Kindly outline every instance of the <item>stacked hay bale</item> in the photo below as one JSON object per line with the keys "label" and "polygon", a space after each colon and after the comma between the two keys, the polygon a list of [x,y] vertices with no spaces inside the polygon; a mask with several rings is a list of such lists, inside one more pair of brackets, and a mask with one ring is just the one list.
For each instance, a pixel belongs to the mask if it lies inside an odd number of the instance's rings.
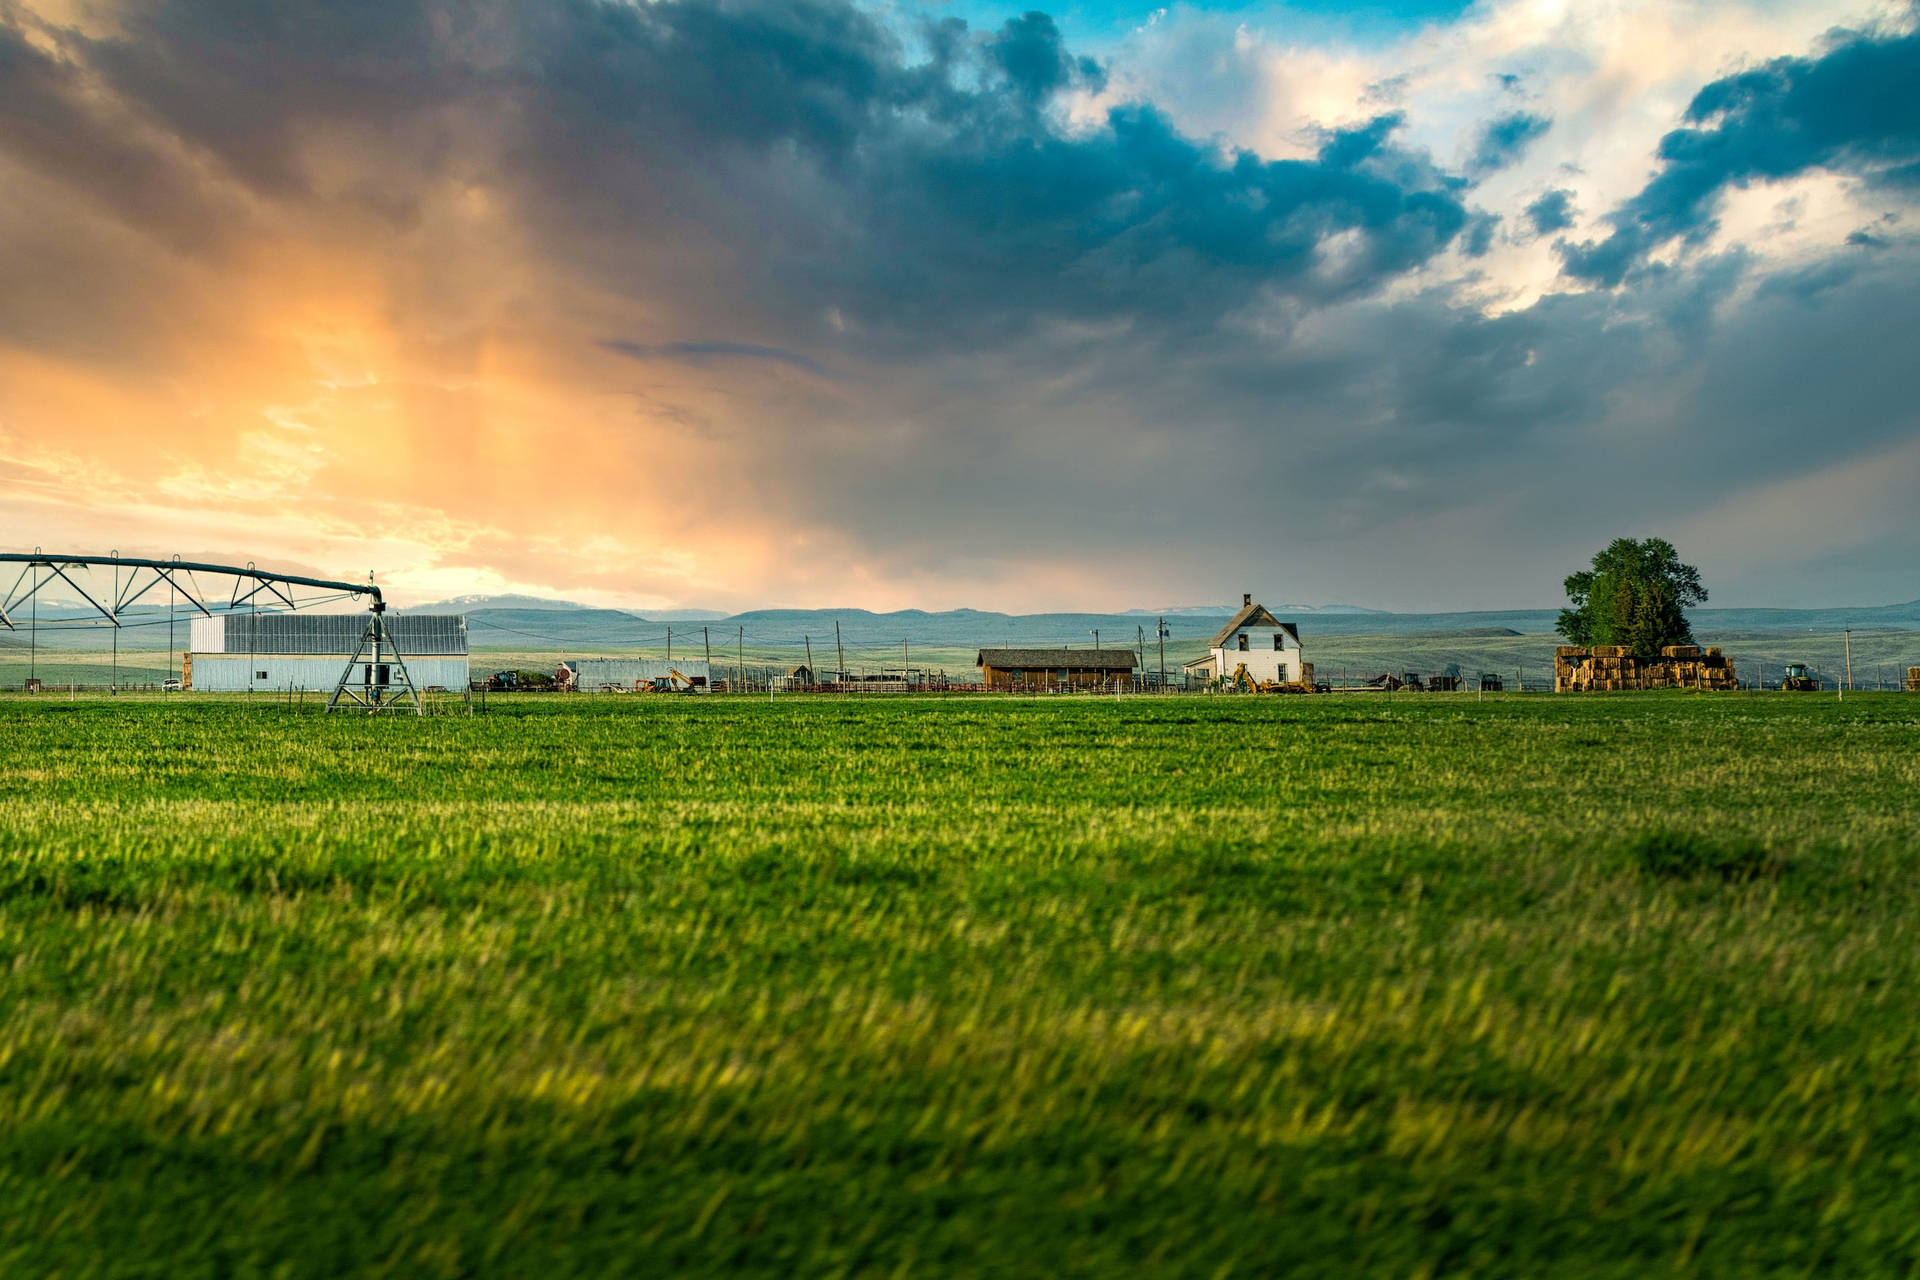
{"label": "stacked hay bale", "polygon": [[1662,662],[1656,664],[1667,684],[1653,687],[1676,687],[1713,690],[1737,689],[1737,678],[1733,667],[1725,659],[1720,648],[1711,646],[1703,650],[1698,646],[1667,646],[1662,649]]}
{"label": "stacked hay bale", "polygon": [[1913,693],[1920,693],[1920,666],[1909,666],[1907,670],[1905,685],[1906,692]]}
{"label": "stacked hay bale", "polygon": [[1555,692],[1607,692],[1671,688],[1730,690],[1738,688],[1736,671],[1717,647],[1702,649],[1697,646],[1667,646],[1659,659],[1639,659],[1624,646],[1560,646],[1555,653]]}

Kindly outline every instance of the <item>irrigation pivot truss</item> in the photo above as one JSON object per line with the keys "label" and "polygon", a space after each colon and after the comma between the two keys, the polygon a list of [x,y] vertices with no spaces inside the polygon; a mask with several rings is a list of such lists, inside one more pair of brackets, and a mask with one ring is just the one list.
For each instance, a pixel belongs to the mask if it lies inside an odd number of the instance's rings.
{"label": "irrigation pivot truss", "polygon": [[[371,581],[357,583],[270,572],[255,567],[188,561],[47,553],[36,547],[32,553],[0,553],[0,565],[19,564],[22,569],[0,599],[0,629],[19,631],[21,606],[30,606],[29,631],[37,629],[39,592],[55,583],[63,583],[99,615],[61,621],[58,626],[110,626],[117,637],[123,614],[166,587],[170,621],[179,600],[205,618],[247,607],[298,610],[341,599],[369,599],[369,619],[326,704],[327,711],[407,709],[423,714],[421,699],[383,617],[386,607],[380,588]],[[231,583],[225,602],[199,582],[201,574]],[[110,587],[93,577],[95,569],[111,570]],[[366,673],[359,682],[352,679],[358,667]]]}

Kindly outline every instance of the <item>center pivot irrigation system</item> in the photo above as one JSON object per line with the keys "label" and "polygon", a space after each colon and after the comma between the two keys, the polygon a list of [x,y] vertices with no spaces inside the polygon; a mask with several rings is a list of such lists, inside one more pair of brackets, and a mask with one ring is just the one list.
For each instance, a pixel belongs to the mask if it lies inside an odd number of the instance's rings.
{"label": "center pivot irrigation system", "polygon": [[[0,601],[0,628],[18,632],[20,607],[29,605],[28,632],[38,630],[38,593],[55,582],[63,582],[99,615],[63,619],[56,626],[112,626],[117,660],[117,631],[127,624],[121,615],[163,587],[167,589],[169,628],[179,600],[207,618],[249,607],[257,612],[262,601],[293,611],[343,599],[369,597],[369,619],[327,702],[325,710],[359,710],[371,713],[398,708],[423,714],[422,700],[384,621],[386,606],[380,588],[371,582],[355,583],[268,572],[255,567],[167,560],[43,553],[38,547],[30,554],[0,552],[0,564],[20,564],[19,574]],[[197,581],[201,575],[230,581],[229,599],[223,604]],[[93,570],[111,570],[111,588],[94,577]]]}

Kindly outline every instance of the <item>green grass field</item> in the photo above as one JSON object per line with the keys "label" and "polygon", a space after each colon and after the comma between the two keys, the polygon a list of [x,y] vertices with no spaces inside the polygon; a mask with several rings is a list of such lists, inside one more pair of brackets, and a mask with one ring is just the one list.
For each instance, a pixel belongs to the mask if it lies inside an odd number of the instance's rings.
{"label": "green grass field", "polygon": [[1551,1276],[1915,1275],[1920,1252],[1920,697],[1673,694],[1579,698],[848,700],[493,698],[486,717],[362,721],[208,699],[0,698],[0,1276],[1228,1275]]}

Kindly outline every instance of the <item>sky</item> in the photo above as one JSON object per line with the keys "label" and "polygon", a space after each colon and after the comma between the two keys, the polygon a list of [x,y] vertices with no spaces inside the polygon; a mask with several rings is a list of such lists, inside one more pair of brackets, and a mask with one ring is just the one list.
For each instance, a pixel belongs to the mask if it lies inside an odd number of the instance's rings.
{"label": "sky", "polygon": [[1702,571],[1714,605],[1846,606],[1920,598],[1920,238],[1920,14],[1912,4],[1658,0],[1151,5],[1085,0],[1035,12],[983,3],[684,0],[0,0],[0,526],[10,550],[172,555],[382,582],[399,603],[504,591],[630,608],[1113,609],[1274,600],[1422,611],[1555,605],[1562,580],[1614,536],[1666,536]]}

